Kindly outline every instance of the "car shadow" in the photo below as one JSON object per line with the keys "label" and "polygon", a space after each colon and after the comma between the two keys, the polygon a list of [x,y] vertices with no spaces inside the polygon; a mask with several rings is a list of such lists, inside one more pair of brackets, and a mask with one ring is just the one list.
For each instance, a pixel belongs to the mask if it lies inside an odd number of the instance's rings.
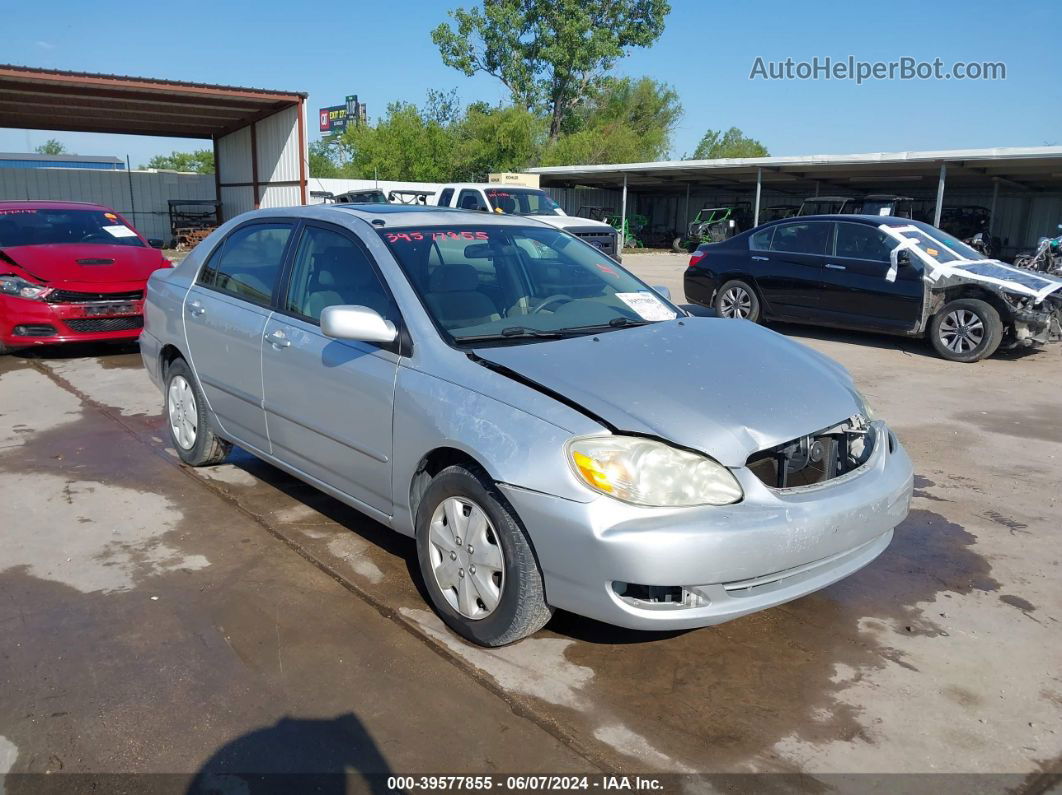
{"label": "car shadow", "polygon": [[44,345],[33,347],[15,348],[11,350],[9,355],[17,359],[49,361],[59,361],[71,359],[97,358],[106,359],[124,355],[139,354],[139,346],[136,340],[131,341],[102,343],[98,342],[67,343],[55,345]]}
{"label": "car shadow", "polygon": [[202,795],[218,793],[278,793],[285,792],[345,793],[352,790],[384,793],[390,791],[386,785],[392,770],[368,730],[352,712],[329,719],[297,719],[285,716],[274,724],[244,734],[220,747],[195,774],[186,791],[188,795]]}
{"label": "car shadow", "polygon": [[[883,350],[895,350],[905,355],[922,357],[944,361],[924,338],[896,336],[878,332],[841,329],[831,327],[797,324],[778,321],[771,321],[765,324],[768,328],[789,337],[855,345]],[[991,358],[1017,360],[1042,352],[1041,348],[1025,348],[999,349]]]}

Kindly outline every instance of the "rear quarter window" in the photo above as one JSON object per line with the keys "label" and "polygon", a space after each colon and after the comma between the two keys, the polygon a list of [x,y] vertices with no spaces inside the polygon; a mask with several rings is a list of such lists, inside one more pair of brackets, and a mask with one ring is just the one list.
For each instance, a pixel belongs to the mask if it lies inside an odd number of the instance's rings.
{"label": "rear quarter window", "polygon": [[752,234],[749,238],[748,244],[751,250],[766,251],[770,250],[773,237],[776,227],[768,227]]}

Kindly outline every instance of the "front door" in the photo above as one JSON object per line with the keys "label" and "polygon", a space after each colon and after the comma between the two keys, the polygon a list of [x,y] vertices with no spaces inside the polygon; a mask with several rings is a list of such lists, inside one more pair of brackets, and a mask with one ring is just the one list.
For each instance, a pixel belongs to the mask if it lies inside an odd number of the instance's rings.
{"label": "front door", "polygon": [[288,286],[278,303],[278,310],[266,324],[262,356],[266,419],[275,457],[381,513],[392,514],[391,460],[393,404],[399,357],[393,346],[329,339],[318,326],[323,308],[334,305],[358,305],[370,307],[400,327],[401,320],[394,302],[365,247],[351,233],[329,225],[306,224],[293,259]]}
{"label": "front door", "polygon": [[924,289],[920,261],[899,267],[893,279],[887,278],[890,270],[890,252],[897,242],[875,226],[851,222],[837,222],[830,253],[822,269],[821,312],[823,320],[839,324],[893,331],[913,330],[921,320]]}
{"label": "front door", "polygon": [[261,346],[264,328],[271,311],[272,294],[279,280],[286,249],[294,226],[286,222],[257,222],[242,226],[233,231],[212,254],[185,298],[183,311],[190,359],[205,396],[225,438],[268,452],[270,448],[262,404]]}
{"label": "front door", "polygon": [[816,221],[803,221],[777,225],[774,229],[769,251],[749,251],[756,264],[757,281],[771,314],[782,317],[805,318],[814,317],[818,308],[820,276],[832,228],[830,222]]}

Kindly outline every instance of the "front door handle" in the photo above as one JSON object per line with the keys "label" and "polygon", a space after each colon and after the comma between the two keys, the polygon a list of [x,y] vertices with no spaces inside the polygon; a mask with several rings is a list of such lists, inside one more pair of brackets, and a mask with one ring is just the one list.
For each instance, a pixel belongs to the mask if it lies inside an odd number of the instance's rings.
{"label": "front door handle", "polygon": [[835,270],[839,270],[843,271],[846,270],[846,266],[829,263],[825,264],[825,268]]}
{"label": "front door handle", "polygon": [[286,338],[286,336],[282,330],[275,330],[265,337],[269,343],[278,349],[289,347],[291,345],[291,341]]}
{"label": "front door handle", "polygon": [[763,256],[754,255],[750,258],[754,260],[765,261],[769,261],[769,257]]}
{"label": "front door handle", "polygon": [[195,316],[201,316],[206,313],[206,308],[198,301],[194,300],[187,304],[189,313]]}

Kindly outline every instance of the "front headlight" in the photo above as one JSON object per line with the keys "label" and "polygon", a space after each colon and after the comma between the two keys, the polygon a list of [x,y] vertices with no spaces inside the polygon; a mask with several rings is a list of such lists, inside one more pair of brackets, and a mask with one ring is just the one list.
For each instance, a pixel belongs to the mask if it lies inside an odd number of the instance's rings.
{"label": "front headlight", "polygon": [[32,283],[18,276],[11,274],[0,275],[0,294],[5,295],[19,297],[32,300],[42,297],[50,289],[44,286]]}
{"label": "front headlight", "polygon": [[661,442],[645,438],[620,436],[574,438],[567,444],[567,456],[576,474],[591,488],[625,502],[643,506],[672,507],[731,504],[743,498],[743,491],[730,471],[706,456],[674,448]]}
{"label": "front headlight", "polygon": [[861,407],[861,413],[869,423],[870,422],[876,419],[876,414],[866,397],[858,390],[853,390],[856,398]]}

